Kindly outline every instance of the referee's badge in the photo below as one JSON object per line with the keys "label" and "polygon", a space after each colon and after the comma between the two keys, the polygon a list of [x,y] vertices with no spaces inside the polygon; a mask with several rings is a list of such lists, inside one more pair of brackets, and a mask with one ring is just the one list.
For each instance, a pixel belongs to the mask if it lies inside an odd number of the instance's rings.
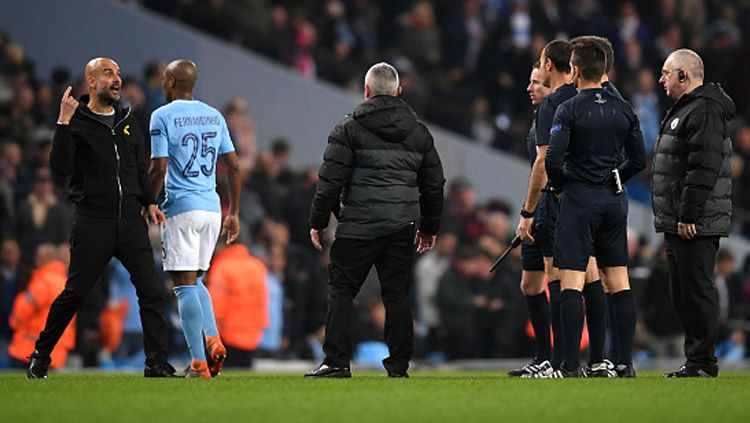
{"label": "referee's badge", "polygon": [[674,118],[670,124],[670,127],[673,131],[676,128],[679,122],[679,118]]}

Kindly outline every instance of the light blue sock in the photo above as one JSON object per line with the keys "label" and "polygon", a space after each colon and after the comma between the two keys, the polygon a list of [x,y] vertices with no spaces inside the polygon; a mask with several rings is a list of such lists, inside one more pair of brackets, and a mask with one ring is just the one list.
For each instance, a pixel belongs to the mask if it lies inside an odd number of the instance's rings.
{"label": "light blue sock", "polygon": [[183,331],[192,360],[206,361],[205,350],[202,335],[202,310],[197,287],[188,285],[178,286],[173,288],[178,301],[178,309]]}
{"label": "light blue sock", "polygon": [[201,304],[202,312],[202,326],[205,336],[218,337],[219,335],[214,315],[211,297],[208,290],[202,281],[202,277],[197,277],[197,284],[198,296]]}

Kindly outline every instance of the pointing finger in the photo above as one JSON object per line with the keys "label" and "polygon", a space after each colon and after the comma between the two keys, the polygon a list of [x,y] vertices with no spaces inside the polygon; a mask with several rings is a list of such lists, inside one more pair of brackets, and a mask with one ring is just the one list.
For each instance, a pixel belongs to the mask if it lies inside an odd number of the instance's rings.
{"label": "pointing finger", "polygon": [[72,86],[68,86],[63,95],[62,101],[66,101],[69,97],[70,94],[72,90]]}

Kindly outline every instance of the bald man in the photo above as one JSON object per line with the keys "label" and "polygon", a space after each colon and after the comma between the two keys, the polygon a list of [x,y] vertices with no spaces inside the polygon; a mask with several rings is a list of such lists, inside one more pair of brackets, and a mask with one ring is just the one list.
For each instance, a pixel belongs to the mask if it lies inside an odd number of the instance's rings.
{"label": "bald man", "polygon": [[[165,97],[169,103],[155,110],[151,116],[150,131],[152,146],[150,176],[154,194],[158,195],[164,187],[166,195],[162,206],[168,220],[162,231],[164,270],[169,272],[174,285],[182,328],[192,360],[186,376],[204,378],[216,377],[221,371],[227,351],[220,339],[213,313],[211,297],[200,277],[208,270],[219,234],[226,235],[227,245],[235,240],[239,232],[239,200],[241,185],[238,159],[225,121],[220,111],[192,97],[197,75],[196,64],[187,60],[175,60],[165,68],[163,76]],[[230,190],[229,209],[222,224],[219,196],[216,191],[216,164],[219,157],[227,165]]]}
{"label": "bald man", "polygon": [[685,347],[686,363],[678,370],[664,376],[669,377],[714,377],[718,375],[718,366],[714,351],[719,331],[719,296],[712,277],[720,238],[728,236],[730,227],[731,203],[731,162],[732,148],[728,128],[736,108],[732,100],[717,83],[704,83],[704,66],[699,54],[687,49],[679,49],[670,54],[664,63],[659,80],[667,95],[676,101],[663,120],[655,152],[652,184],[655,231],[664,233],[670,274],[671,291],[675,308],[685,330]]}
{"label": "bald man", "polygon": [[164,290],[157,276],[145,217],[156,223],[163,223],[166,219],[155,203],[147,172],[147,145],[130,110],[119,106],[121,83],[120,68],[114,60],[102,57],[91,60],[84,69],[88,93],[77,100],[71,94],[69,86],[63,95],[50,158],[50,165],[56,181],[68,181],[71,202],[75,205],[67,283],[63,291],[53,302],[44,328],[35,344],[27,377],[46,379],[51,360],[50,353],[87,295],[101,276],[106,265],[112,257],[119,259],[129,272],[138,295],[146,358],[144,377],[167,377],[174,374],[174,368],[167,363],[168,325],[164,316],[165,304]]}

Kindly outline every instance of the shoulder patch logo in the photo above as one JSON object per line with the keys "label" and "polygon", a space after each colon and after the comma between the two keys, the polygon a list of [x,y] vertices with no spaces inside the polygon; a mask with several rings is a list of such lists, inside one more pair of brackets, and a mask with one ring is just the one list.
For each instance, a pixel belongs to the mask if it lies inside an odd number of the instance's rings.
{"label": "shoulder patch logo", "polygon": [[670,128],[673,130],[678,126],[679,122],[679,118],[676,118],[672,120],[670,124]]}
{"label": "shoulder patch logo", "polygon": [[557,124],[553,126],[552,125],[550,132],[550,134],[552,134],[561,130],[563,125]]}
{"label": "shoulder patch logo", "polygon": [[596,98],[595,102],[599,104],[604,104],[607,102],[606,100],[602,98],[602,94],[601,93],[597,93],[595,94]]}

